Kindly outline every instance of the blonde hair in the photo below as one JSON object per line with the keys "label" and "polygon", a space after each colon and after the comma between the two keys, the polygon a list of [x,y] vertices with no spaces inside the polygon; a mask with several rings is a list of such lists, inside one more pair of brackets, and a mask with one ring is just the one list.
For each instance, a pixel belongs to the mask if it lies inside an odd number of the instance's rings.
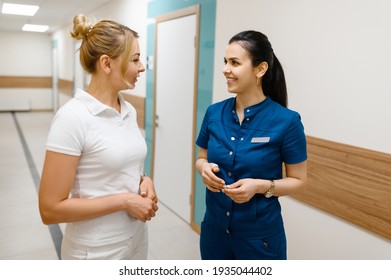
{"label": "blonde hair", "polygon": [[80,14],[74,17],[73,22],[73,31],[70,32],[72,37],[78,40],[83,40],[79,50],[80,52],[80,62],[85,71],[92,74],[96,72],[96,64],[100,57],[105,54],[109,56],[110,58],[115,59],[121,56],[123,57],[121,68],[124,81],[126,82],[124,76],[128,62],[130,61],[132,53],[132,44],[134,39],[138,37],[138,33],[128,27],[111,20],[102,20],[93,25],[91,21],[87,19],[84,15]]}

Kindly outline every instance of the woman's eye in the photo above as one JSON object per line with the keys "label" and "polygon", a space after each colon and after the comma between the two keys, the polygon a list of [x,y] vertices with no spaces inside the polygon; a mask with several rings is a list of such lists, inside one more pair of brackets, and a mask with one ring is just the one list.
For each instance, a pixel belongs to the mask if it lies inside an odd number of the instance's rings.
{"label": "woman's eye", "polygon": [[231,60],[227,61],[228,60],[224,59],[224,65],[225,65],[229,64],[235,66],[240,64],[235,60]]}

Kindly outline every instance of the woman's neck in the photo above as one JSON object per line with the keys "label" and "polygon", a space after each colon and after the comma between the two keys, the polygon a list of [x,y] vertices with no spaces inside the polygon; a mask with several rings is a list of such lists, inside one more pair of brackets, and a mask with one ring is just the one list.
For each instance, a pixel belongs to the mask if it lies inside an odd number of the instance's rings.
{"label": "woman's neck", "polygon": [[86,89],[86,93],[87,92],[102,103],[117,110],[118,111],[120,111],[120,104],[118,96],[118,93],[113,91],[110,87],[108,87],[103,84],[99,84],[99,82],[94,82],[97,80],[93,79],[92,79],[90,84],[89,85]]}
{"label": "woman's neck", "polygon": [[266,99],[266,96],[262,93],[264,92],[258,92],[254,94],[238,94],[236,98],[236,111],[241,111],[242,113],[244,109],[248,107],[252,106],[261,102]]}
{"label": "woman's neck", "polygon": [[237,116],[238,116],[239,121],[240,125],[241,125],[244,118],[244,109],[251,106],[255,105],[261,102],[266,99],[266,97],[263,92],[261,88],[261,90],[257,89],[256,91],[237,94],[235,107]]}

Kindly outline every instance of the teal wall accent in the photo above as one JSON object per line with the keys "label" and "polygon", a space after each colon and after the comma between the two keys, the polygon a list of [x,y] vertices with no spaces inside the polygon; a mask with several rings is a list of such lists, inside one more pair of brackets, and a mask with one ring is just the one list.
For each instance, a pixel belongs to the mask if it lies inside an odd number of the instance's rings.
{"label": "teal wall accent", "polygon": [[[197,106],[196,119],[196,130],[198,134],[203,118],[207,108],[212,102],[213,88],[214,49],[215,35],[216,7],[216,0],[150,0],[148,3],[148,10],[147,45],[147,56],[153,56],[155,44],[155,27],[154,18],[174,11],[199,4],[200,6],[200,25],[199,44],[198,89],[196,105]],[[146,90],[145,127],[145,135],[148,148],[148,152],[145,164],[145,171],[150,174],[152,161],[152,141],[153,113],[154,75],[154,71],[146,69]],[[202,220],[205,209],[205,187],[199,174],[196,171],[195,190],[195,206],[193,219],[196,224],[200,224]]]}

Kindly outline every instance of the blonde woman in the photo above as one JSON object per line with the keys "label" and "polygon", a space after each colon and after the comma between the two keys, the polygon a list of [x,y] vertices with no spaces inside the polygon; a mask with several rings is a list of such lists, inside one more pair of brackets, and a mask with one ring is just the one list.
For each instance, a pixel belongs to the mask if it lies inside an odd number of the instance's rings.
{"label": "blonde woman", "polygon": [[93,25],[84,15],[76,15],[73,21],[72,37],[82,41],[80,49],[80,62],[84,69],[91,74],[91,82],[85,90],[78,89],[73,99],[60,108],[53,119],[47,141],[47,150],[41,180],[39,195],[39,206],[42,219],[45,224],[67,223],[62,244],[61,259],[147,259],[147,227],[145,222],[154,217],[158,208],[154,184],[150,178],[142,175],[144,162],[147,151],[146,143],[137,124],[135,108],[120,96],[118,91],[134,88],[140,73],[146,71],[140,60],[140,51],[136,32],[125,26],[111,20],[102,20]]}

